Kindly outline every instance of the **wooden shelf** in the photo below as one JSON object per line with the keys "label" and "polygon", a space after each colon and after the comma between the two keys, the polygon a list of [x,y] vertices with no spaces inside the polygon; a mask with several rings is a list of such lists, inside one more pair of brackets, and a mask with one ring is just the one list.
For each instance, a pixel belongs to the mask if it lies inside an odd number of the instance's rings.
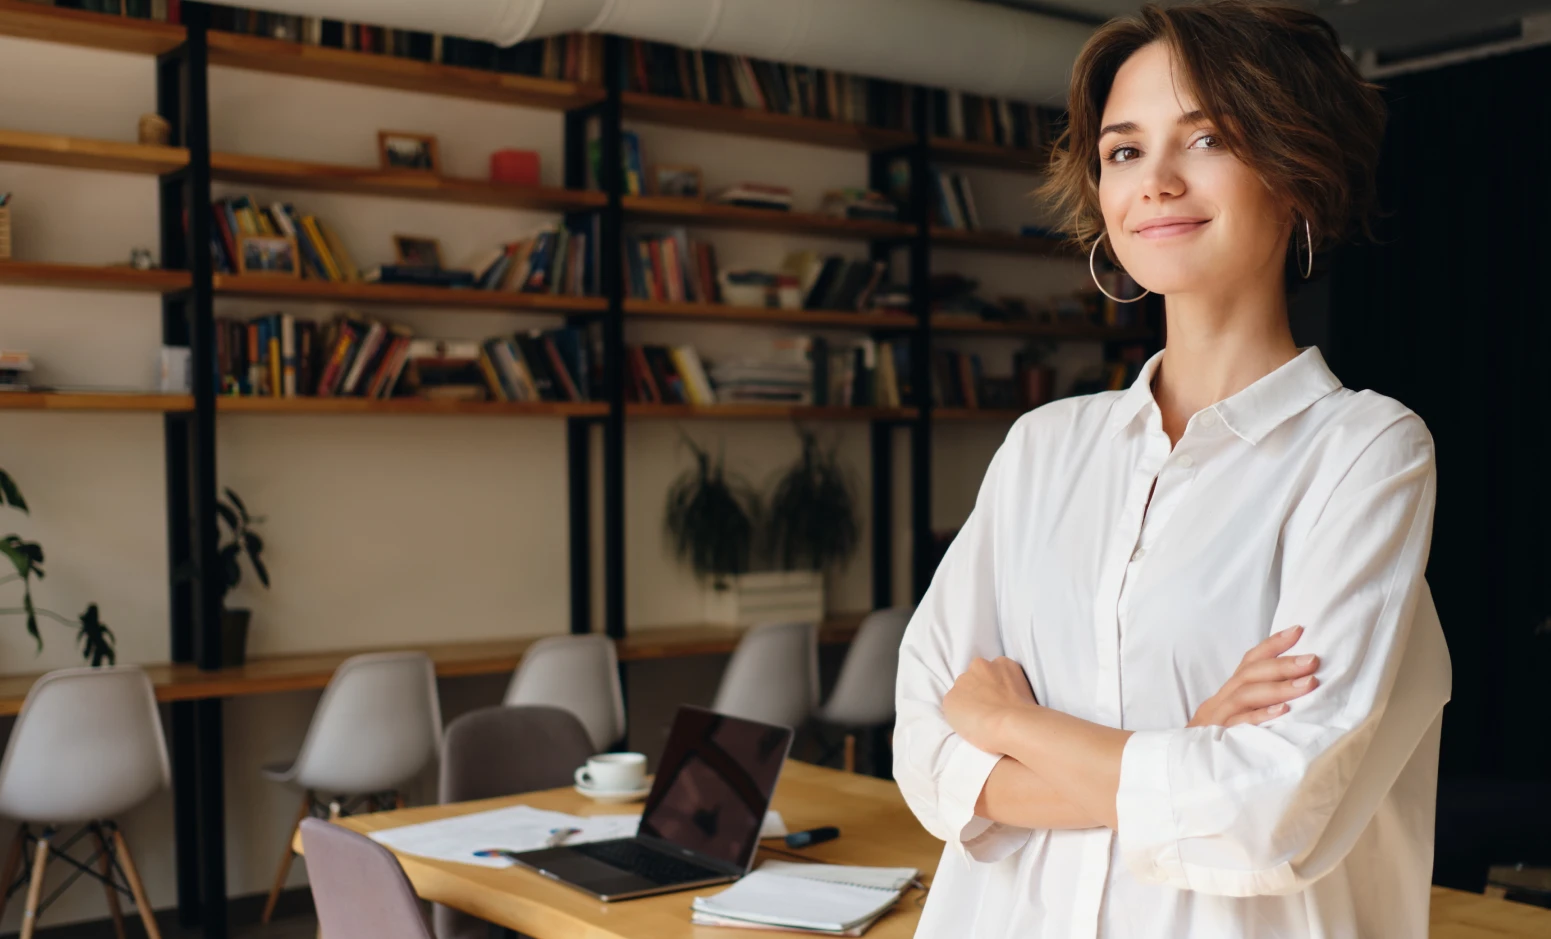
{"label": "wooden shelf", "polygon": [[49,166],[161,175],[181,168],[188,164],[188,153],[186,149],[8,130],[0,130],[0,162],[26,163]]}
{"label": "wooden shelf", "polygon": [[169,293],[189,289],[192,279],[187,271],[158,269],[143,271],[125,266],[104,266],[18,261],[0,261],[0,285],[161,293]]}
{"label": "wooden shelf", "polygon": [[910,237],[914,230],[912,225],[898,222],[850,219],[820,214],[726,205],[700,199],[647,196],[627,196],[622,199],[622,206],[628,220],[663,221],[687,225],[772,232],[790,232],[833,237],[871,239],[902,239]]}
{"label": "wooden shelf", "polygon": [[934,161],[960,165],[970,165],[1033,174],[1042,174],[1048,167],[1050,154],[1048,150],[1027,150],[1010,148],[993,144],[942,137],[933,137],[930,144],[931,157]]}
{"label": "wooden shelf", "polygon": [[213,31],[209,33],[210,65],[329,80],[384,88],[558,110],[567,110],[599,102],[606,96],[600,86],[452,66],[392,56],[308,45],[259,37]]}
{"label": "wooden shelf", "polygon": [[212,155],[212,175],[215,180],[304,190],[376,195],[429,201],[489,205],[547,211],[599,210],[607,203],[604,193],[551,187],[530,187],[420,173],[388,172],[373,168],[307,162],[237,154],[218,153]]}
{"label": "wooden shelf", "polygon": [[0,410],[95,411],[122,411],[167,412],[192,410],[193,405],[192,396],[185,395],[142,393],[83,392],[0,392]]}
{"label": "wooden shelf", "polygon": [[934,408],[931,413],[933,422],[1000,422],[1011,423],[1017,420],[1025,411],[1017,409],[957,408]]}
{"label": "wooden shelf", "polygon": [[734,134],[864,151],[882,150],[909,145],[916,138],[908,132],[674,98],[627,91],[622,94],[623,116],[627,119],[727,134]]}
{"label": "wooden shelf", "polygon": [[156,56],[173,50],[184,42],[185,32],[182,26],[155,21],[48,7],[11,0],[0,0],[0,35],[92,48]]}
{"label": "wooden shelf", "polygon": [[517,402],[430,400],[399,398],[382,400],[351,397],[312,397],[280,398],[253,396],[222,396],[216,399],[218,410],[225,413],[250,414],[377,414],[564,417],[607,416],[609,406],[604,402]]}
{"label": "wooden shelf", "polygon": [[1065,323],[1044,323],[1024,321],[991,321],[961,317],[940,317],[933,317],[931,328],[937,334],[1020,336],[1056,339],[1108,341],[1131,341],[1151,338],[1154,332],[1146,327],[1104,327],[1081,321]]}
{"label": "wooden shelf", "polygon": [[477,310],[524,311],[556,313],[603,312],[607,306],[601,298],[419,286],[329,282],[296,278],[218,274],[213,277],[215,294],[219,295],[309,301],[455,308]]}
{"label": "wooden shelf", "polygon": [[706,405],[635,403],[626,403],[626,415],[631,418],[658,419],[782,420],[835,421],[900,421],[914,419],[917,412],[910,408],[840,407],[773,404],[728,404]]}
{"label": "wooden shelf", "polygon": [[914,319],[903,315],[822,310],[793,310],[700,303],[682,303],[640,300],[625,300],[624,313],[630,317],[735,323],[746,325],[791,325],[838,328],[869,331],[880,330],[908,330],[914,328]]}
{"label": "wooden shelf", "polygon": [[1054,239],[1021,235],[1009,232],[957,229],[934,226],[930,234],[934,245],[946,248],[953,248],[1076,258],[1064,242]]}

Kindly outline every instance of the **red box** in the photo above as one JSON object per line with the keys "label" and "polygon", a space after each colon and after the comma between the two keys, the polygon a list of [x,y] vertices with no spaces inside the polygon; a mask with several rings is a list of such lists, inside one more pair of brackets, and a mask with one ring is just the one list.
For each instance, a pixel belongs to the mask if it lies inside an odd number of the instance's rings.
{"label": "red box", "polygon": [[530,150],[504,149],[492,153],[490,160],[490,178],[494,182],[518,185],[536,186],[540,185],[540,164],[538,152]]}

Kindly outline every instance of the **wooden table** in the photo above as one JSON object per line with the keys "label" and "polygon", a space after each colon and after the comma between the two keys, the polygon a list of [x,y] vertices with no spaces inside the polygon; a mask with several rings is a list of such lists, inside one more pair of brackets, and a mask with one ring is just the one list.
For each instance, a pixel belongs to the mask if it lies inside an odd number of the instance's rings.
{"label": "wooden table", "polygon": [[[724,939],[745,933],[691,925],[689,906],[694,890],[608,905],[522,869],[493,869],[400,855],[401,863],[419,895],[541,939]],[[839,823],[845,836],[803,852],[805,856],[832,863],[917,867],[928,875],[935,870],[943,846],[914,820],[894,783],[790,760],[785,769],[773,803],[792,831]],[[1551,911],[1436,886],[1432,890],[1432,939],[1545,939],[1551,935]],[[340,823],[356,831],[369,832],[517,804],[581,815],[626,813],[622,806],[600,806],[566,788],[480,802],[415,808],[342,819]],[[915,932],[925,896],[915,889],[866,933],[873,939],[909,939]]]}
{"label": "wooden table", "polygon": [[[428,653],[440,678],[513,673],[528,648],[543,636],[532,636],[513,639],[437,644],[331,652],[250,657],[244,666],[202,671],[192,664],[166,664],[146,666],[159,702],[187,701],[323,688],[341,662],[354,655],[370,652],[413,650]],[[615,642],[620,661],[630,661],[730,653],[745,630],[704,624],[645,628]],[[27,693],[39,674],[0,677],[0,717],[17,715]],[[865,613],[840,613],[827,618],[820,629],[820,644],[848,644],[854,636]]]}

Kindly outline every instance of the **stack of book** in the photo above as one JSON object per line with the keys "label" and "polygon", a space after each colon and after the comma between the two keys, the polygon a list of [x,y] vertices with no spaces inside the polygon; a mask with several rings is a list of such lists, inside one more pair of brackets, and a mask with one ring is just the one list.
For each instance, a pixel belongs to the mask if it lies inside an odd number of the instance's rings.
{"label": "stack of book", "polygon": [[712,364],[711,375],[721,401],[741,403],[776,403],[796,405],[809,405],[815,403],[815,369],[812,359],[813,341],[809,336],[773,340],[763,355]]}
{"label": "stack of book", "polygon": [[0,391],[17,391],[24,392],[30,390],[30,374],[34,366],[29,352],[0,350]]}
{"label": "stack of book", "polygon": [[930,129],[933,136],[993,144],[1017,149],[1043,150],[1049,147],[1061,132],[1064,116],[1061,111],[1024,103],[986,97],[969,93],[937,89],[930,92]]}
{"label": "stack of book", "polygon": [[853,187],[827,191],[820,206],[820,213],[837,217],[851,219],[893,221],[898,218],[899,206],[880,192]]}
{"label": "stack of book", "polygon": [[492,249],[475,261],[470,274],[470,286],[484,290],[498,290],[576,296],[596,295],[599,291],[596,255],[599,242],[599,215],[593,212],[585,221],[542,230],[531,236]]}
{"label": "stack of book", "polygon": [[783,211],[791,211],[793,203],[793,196],[790,187],[752,182],[743,182],[721,190],[712,197],[712,201],[720,204]]}
{"label": "stack of book", "polygon": [[591,328],[570,326],[547,330],[531,330],[513,335],[493,337],[478,344],[478,360],[492,397],[502,401],[586,401],[601,397],[600,375],[595,363],[601,359],[602,331],[595,323]]}
{"label": "stack of book", "polygon": [[[639,136],[633,131],[621,130],[621,170],[623,177],[622,195],[640,196],[645,193],[645,166]],[[601,188],[602,183],[601,158],[601,139],[594,137],[588,141],[587,149],[592,188]]]}
{"label": "stack of book", "polygon": [[961,174],[934,169],[932,174],[934,202],[932,215],[935,223],[950,228],[964,230],[980,230],[980,223],[968,179]]}
{"label": "stack of book", "polygon": [[886,262],[858,259],[848,259],[838,256],[821,256],[812,251],[800,251],[788,255],[782,269],[796,277],[803,297],[802,309],[863,311],[872,307],[874,294],[881,284],[887,267]]}
{"label": "stack of book", "polygon": [[914,129],[912,119],[916,89],[904,84],[836,72],[635,39],[628,42],[622,78],[626,90],[744,108],[910,131]]}
{"label": "stack of book", "polygon": [[692,346],[673,347],[647,345],[627,347],[625,359],[624,394],[627,402],[708,405],[722,400],[707,374],[703,363]]}
{"label": "stack of book", "polygon": [[679,302],[721,303],[717,264],[713,246],[690,238],[684,228],[675,228],[663,235],[626,235],[623,239],[625,270],[629,296],[637,299]]}
{"label": "stack of book", "polygon": [[275,202],[264,208],[247,195],[238,195],[215,200],[212,204],[213,221],[211,250],[216,271],[222,273],[236,273],[239,269],[237,262],[240,240],[244,235],[289,237],[296,240],[303,276],[320,280],[339,282],[353,282],[362,279],[353,259],[330,225],[314,216],[300,213],[290,202]]}

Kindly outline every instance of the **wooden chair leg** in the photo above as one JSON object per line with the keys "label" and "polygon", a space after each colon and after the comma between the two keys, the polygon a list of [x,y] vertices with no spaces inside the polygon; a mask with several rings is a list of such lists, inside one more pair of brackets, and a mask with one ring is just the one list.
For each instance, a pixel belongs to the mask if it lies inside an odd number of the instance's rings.
{"label": "wooden chair leg", "polygon": [[295,856],[292,845],[301,821],[309,815],[313,800],[313,793],[309,790],[303,794],[301,803],[292,825],[287,829],[285,842],[282,849],[282,854],[273,884],[261,916],[261,924],[268,924],[271,920],[280,894],[283,889]]}
{"label": "wooden chair leg", "polygon": [[856,771],[856,736],[851,733],[846,733],[844,740],[844,745],[843,768],[846,772],[853,773]]}
{"label": "wooden chair leg", "polygon": [[394,796],[394,805],[395,809],[404,809],[406,805],[402,792],[395,791]]}
{"label": "wooden chair leg", "polygon": [[49,852],[50,841],[53,835],[52,830],[46,830],[38,841],[20,931],[20,939],[32,939],[36,927],[37,909],[41,895]]}
{"label": "wooden chair leg", "polygon": [[123,833],[115,827],[113,831],[114,844],[119,865],[123,870],[138,911],[149,939],[161,939],[154,912],[149,902]]}
{"label": "wooden chair leg", "polygon": [[24,822],[18,825],[7,854],[3,870],[0,874],[0,917],[8,904],[9,892],[19,871],[25,847],[25,843],[28,827]]}
{"label": "wooden chair leg", "polygon": [[127,939],[124,920],[120,904],[113,863],[113,851],[100,825],[94,823],[90,827],[93,838],[99,852],[101,873],[106,882],[104,886],[108,906],[117,939]]}

